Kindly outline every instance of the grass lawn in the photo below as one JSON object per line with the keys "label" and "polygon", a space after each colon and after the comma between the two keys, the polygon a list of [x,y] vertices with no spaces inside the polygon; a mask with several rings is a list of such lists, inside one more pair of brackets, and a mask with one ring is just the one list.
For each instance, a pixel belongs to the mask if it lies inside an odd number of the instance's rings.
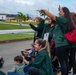
{"label": "grass lawn", "polygon": [[29,29],[30,28],[29,24],[28,26],[26,26],[14,25],[8,24],[4,24],[0,23],[0,30],[4,30],[13,29]]}
{"label": "grass lawn", "polygon": [[[27,34],[23,33],[18,33],[20,34],[0,34],[0,41],[13,40],[23,39],[28,38],[33,38],[34,34],[30,34],[26,33]],[[5,24],[5,21],[3,25],[3,23],[0,23],[0,30],[6,30],[11,29],[9,30],[14,29],[30,29],[30,27],[27,23],[28,26],[26,26],[14,25],[16,24],[15,22],[13,26],[11,23],[10,25],[11,21],[9,24]],[[31,33],[32,33],[32,32],[31,31]]]}
{"label": "grass lawn", "polygon": [[32,38],[33,38],[33,36],[35,35],[31,34],[26,33],[28,34],[23,34],[19,33],[21,34],[0,34],[0,41],[12,40],[16,40],[17,39],[18,40],[19,39]]}

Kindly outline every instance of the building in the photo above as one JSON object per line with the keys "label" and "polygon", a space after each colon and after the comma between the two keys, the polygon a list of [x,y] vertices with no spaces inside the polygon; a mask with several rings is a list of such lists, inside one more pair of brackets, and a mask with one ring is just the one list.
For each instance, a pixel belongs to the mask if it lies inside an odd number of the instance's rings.
{"label": "building", "polygon": [[16,15],[14,14],[4,14],[0,13],[0,21],[12,20],[16,19]]}

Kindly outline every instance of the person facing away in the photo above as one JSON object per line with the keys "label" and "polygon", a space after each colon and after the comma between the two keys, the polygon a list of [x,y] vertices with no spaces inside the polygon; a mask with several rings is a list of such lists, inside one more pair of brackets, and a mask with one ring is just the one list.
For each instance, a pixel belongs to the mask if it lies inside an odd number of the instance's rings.
{"label": "person facing away", "polygon": [[23,68],[24,70],[25,64],[24,65],[23,60],[22,56],[18,55],[19,56],[14,57],[14,67],[10,70],[7,71],[10,72],[22,74],[24,73]]}
{"label": "person facing away", "polygon": [[35,19],[37,26],[36,28],[33,24],[29,23],[31,24],[29,24],[31,28],[35,31],[34,40],[35,42],[36,38],[41,38],[42,32],[45,25],[44,24],[45,20],[39,17],[36,17]]}
{"label": "person facing away", "polygon": [[52,62],[51,61],[50,54],[49,45],[47,41],[42,39],[38,39],[35,41],[35,45],[33,46],[35,46],[35,50],[39,52],[38,53],[33,61],[28,61],[23,57],[25,63],[29,65],[30,67],[28,71],[28,74],[31,75],[53,75]]}
{"label": "person facing away", "polygon": [[56,16],[48,11],[43,9],[39,10],[40,14],[41,13],[43,12],[53,20],[56,22],[55,27],[53,31],[53,35],[51,36],[50,34],[50,37],[53,37],[55,43],[56,49],[56,54],[59,60],[61,67],[61,74],[64,75],[68,75],[68,58],[69,54],[70,50],[69,52],[70,48],[70,45],[63,35],[65,33],[70,31],[74,29],[74,28],[71,16],[70,17],[70,12],[68,8],[66,7],[61,7],[63,8],[59,8],[59,16],[60,17]]}
{"label": "person facing away", "polygon": [[[76,75],[76,43],[72,43],[72,45],[70,46],[72,46],[69,56],[69,74],[71,72],[72,66],[73,68],[73,74]],[[76,14],[72,12],[71,11],[71,16],[73,20],[75,28],[76,28]]]}

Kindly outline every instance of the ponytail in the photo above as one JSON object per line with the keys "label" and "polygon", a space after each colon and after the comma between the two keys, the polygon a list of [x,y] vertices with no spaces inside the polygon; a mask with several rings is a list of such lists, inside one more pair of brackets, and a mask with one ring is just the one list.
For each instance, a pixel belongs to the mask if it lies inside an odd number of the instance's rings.
{"label": "ponytail", "polygon": [[37,39],[36,42],[40,45],[41,45],[43,50],[44,48],[47,52],[49,56],[51,56],[50,53],[50,49],[48,41],[41,39]]}
{"label": "ponytail", "polygon": [[49,56],[51,57],[50,48],[49,43],[50,42],[46,41],[46,47],[45,45],[46,51],[47,51]]}

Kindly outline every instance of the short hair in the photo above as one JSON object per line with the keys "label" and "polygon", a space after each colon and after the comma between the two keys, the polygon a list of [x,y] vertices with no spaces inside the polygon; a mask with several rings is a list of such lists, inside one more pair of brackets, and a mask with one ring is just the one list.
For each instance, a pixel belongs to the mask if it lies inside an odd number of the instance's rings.
{"label": "short hair", "polygon": [[14,61],[16,61],[20,63],[24,62],[23,61],[23,59],[21,55],[17,55],[19,56],[14,57]]}

